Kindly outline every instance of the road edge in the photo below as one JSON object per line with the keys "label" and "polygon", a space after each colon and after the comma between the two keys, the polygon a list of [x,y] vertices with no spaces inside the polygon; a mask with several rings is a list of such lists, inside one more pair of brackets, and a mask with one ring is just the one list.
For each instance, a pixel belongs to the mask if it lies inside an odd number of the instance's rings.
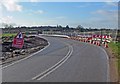
{"label": "road edge", "polygon": [[118,82],[119,81],[118,68],[117,63],[117,59],[112,53],[110,49],[105,49],[105,50],[109,57],[109,61],[110,69],[110,79],[111,81],[109,82]]}
{"label": "road edge", "polygon": [[[46,49],[46,48],[50,46],[50,42],[47,43],[49,44],[42,49],[34,53],[33,53],[30,55],[24,58],[14,62],[10,64],[3,67],[1,68],[4,69],[15,64],[25,60],[40,52],[41,52]],[[46,38],[43,39],[48,40]]]}

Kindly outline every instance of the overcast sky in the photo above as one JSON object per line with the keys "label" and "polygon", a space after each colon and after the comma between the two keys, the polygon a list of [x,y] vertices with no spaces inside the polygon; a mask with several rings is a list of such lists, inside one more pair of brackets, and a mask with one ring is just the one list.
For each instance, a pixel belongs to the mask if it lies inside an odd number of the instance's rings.
{"label": "overcast sky", "polygon": [[4,22],[5,23],[16,23],[16,24],[21,26],[22,25],[30,26],[41,25],[60,25],[64,26],[68,25],[72,27],[76,27],[79,25],[81,25],[85,27],[102,28],[117,28],[118,24],[118,3],[116,2],[39,2],[36,0],[30,0],[26,2],[14,2],[17,0],[3,0],[2,3],[3,4],[0,4],[1,15],[0,19],[0,23]]}

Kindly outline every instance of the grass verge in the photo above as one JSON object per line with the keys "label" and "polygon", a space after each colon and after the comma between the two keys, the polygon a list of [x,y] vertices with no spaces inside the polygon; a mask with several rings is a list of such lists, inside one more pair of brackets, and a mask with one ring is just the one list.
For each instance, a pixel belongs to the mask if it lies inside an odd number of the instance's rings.
{"label": "grass verge", "polygon": [[17,33],[5,33],[1,35],[3,36],[1,37],[12,37],[17,35]]}
{"label": "grass verge", "polygon": [[120,42],[115,42],[117,43],[111,42],[108,44],[109,46],[112,50],[113,54],[117,57],[118,61],[117,63],[118,67],[118,72],[120,77]]}
{"label": "grass verge", "polygon": [[118,67],[119,77],[120,75],[120,59],[118,59]]}

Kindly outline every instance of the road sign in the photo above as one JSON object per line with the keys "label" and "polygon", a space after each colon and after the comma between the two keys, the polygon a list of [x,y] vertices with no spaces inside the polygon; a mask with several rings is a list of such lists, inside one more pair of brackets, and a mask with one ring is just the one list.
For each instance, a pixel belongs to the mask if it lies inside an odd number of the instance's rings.
{"label": "road sign", "polygon": [[23,47],[24,43],[24,38],[22,32],[19,32],[14,38],[13,40],[12,47],[21,48]]}

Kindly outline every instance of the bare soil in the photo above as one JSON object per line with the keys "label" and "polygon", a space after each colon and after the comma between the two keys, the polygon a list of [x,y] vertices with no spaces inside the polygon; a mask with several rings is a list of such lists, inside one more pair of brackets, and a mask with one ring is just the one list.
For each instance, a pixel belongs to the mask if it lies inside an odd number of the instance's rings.
{"label": "bare soil", "polygon": [[[30,37],[25,37],[24,41],[24,45],[22,49],[13,48],[12,46],[12,42],[6,42],[2,43],[2,57],[5,57],[5,59],[0,61],[2,61],[2,64],[12,63],[12,62],[26,57],[33,53],[38,51],[42,49],[43,48],[48,45],[48,44],[47,40],[44,39],[39,37],[33,36],[28,36]],[[23,51],[22,53],[20,52]]]}

